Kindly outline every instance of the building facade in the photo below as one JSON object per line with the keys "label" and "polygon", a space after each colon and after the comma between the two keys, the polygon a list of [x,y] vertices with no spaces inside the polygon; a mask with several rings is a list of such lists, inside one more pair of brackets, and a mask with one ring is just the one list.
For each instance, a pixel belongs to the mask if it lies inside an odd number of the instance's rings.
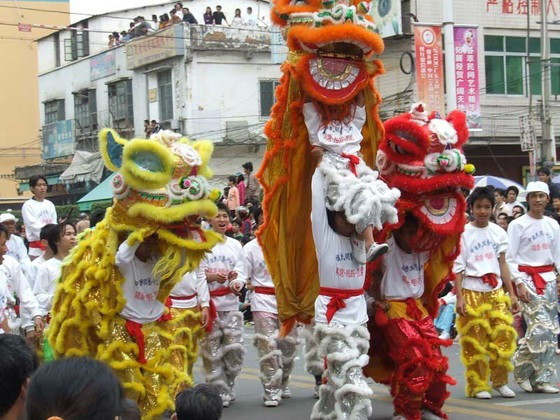
{"label": "building facade", "polygon": [[[471,138],[465,149],[468,160],[476,165],[478,175],[492,174],[522,182],[529,164],[528,154],[521,151],[519,117],[530,115],[538,138],[540,133],[542,77],[540,69],[540,27],[541,13],[539,0],[473,0],[468,2],[456,0],[452,2],[454,7],[454,22],[458,25],[476,25],[478,29],[478,62],[482,125],[482,131],[471,131]],[[404,35],[385,39],[385,51],[380,57],[384,64],[385,73],[377,78],[378,87],[384,101],[381,108],[383,118],[408,110],[410,104],[417,100],[417,86],[414,72],[407,74],[410,70],[415,49],[412,35],[414,16],[421,23],[441,24],[443,16],[442,1],[424,0],[402,1]],[[560,120],[560,67],[554,65],[560,62],[560,0],[547,0],[551,59],[551,113],[554,125],[559,128]],[[532,91],[532,108],[529,112],[529,87]],[[527,43],[527,18],[529,12],[529,40]],[[530,50],[527,58],[527,45]]]}
{"label": "building facade", "polygon": [[[73,202],[92,187],[92,183],[80,181],[79,185],[70,185],[57,179],[63,169],[54,165],[63,161],[67,167],[76,151],[97,152],[97,132],[104,127],[112,127],[128,138],[145,136],[145,122],[154,120],[163,128],[171,129],[197,139],[210,139],[216,143],[215,162],[218,178],[241,171],[241,163],[251,159],[257,165],[261,158],[265,141],[262,132],[274,101],[274,90],[280,75],[279,61],[271,53],[271,32],[264,21],[261,26],[188,25],[180,23],[108,49],[106,39],[115,27],[115,17],[129,17],[127,24],[136,16],[149,16],[167,11],[171,3],[94,16],[76,23],[74,29],[62,30],[38,40],[39,72],[38,78],[43,167],[19,168],[16,174],[25,189],[25,181],[33,171],[49,171],[53,183],[62,185],[60,201]],[[238,2],[239,7],[259,3],[260,9],[268,2]],[[196,11],[197,2],[188,2],[191,11]]]}

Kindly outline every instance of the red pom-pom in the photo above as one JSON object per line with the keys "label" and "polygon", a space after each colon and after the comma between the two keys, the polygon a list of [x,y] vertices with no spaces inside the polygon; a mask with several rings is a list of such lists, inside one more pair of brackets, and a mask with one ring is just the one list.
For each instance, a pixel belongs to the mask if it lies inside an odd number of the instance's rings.
{"label": "red pom-pom", "polygon": [[388,318],[384,311],[383,312],[382,308],[378,307],[375,314],[375,321],[377,326],[381,327],[385,326],[388,322]]}

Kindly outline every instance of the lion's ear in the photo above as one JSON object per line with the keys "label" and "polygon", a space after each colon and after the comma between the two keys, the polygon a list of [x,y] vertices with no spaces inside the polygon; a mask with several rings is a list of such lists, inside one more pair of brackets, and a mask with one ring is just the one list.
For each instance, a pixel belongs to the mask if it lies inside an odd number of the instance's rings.
{"label": "lion's ear", "polygon": [[106,167],[113,172],[118,172],[122,165],[123,150],[128,141],[119,137],[119,136],[114,130],[108,129],[102,129],[99,134],[99,149]]}

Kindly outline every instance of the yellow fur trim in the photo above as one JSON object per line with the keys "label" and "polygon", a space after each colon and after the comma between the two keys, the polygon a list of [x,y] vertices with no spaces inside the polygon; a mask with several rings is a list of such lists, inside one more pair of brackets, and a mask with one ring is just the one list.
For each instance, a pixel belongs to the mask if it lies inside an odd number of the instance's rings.
{"label": "yellow fur trim", "polygon": [[197,140],[190,145],[198,152],[202,159],[203,163],[198,171],[199,175],[209,179],[213,176],[213,172],[208,166],[208,162],[209,162],[214,149],[214,146],[212,142],[207,140]]}
{"label": "yellow fur trim", "polygon": [[129,209],[128,213],[130,217],[147,218],[162,223],[169,224],[183,221],[187,216],[196,215],[205,215],[210,218],[214,217],[217,213],[217,208],[213,201],[209,199],[188,202],[170,207],[156,207],[147,203],[137,203],[132,205]]}
{"label": "yellow fur trim", "polygon": [[[166,147],[157,141],[136,139],[125,145],[123,152],[123,164],[120,170],[126,183],[133,188],[138,190],[155,189],[165,186],[171,179],[175,162],[174,154]],[[137,164],[136,160],[142,153],[151,157],[156,156],[159,160],[160,168],[147,170]]]}

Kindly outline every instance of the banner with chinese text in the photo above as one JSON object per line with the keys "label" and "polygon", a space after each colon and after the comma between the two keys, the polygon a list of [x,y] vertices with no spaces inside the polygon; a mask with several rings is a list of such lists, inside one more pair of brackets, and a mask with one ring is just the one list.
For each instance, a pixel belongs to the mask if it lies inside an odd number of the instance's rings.
{"label": "banner with chinese text", "polygon": [[457,108],[466,113],[468,126],[469,130],[482,130],[479,85],[478,54],[478,28],[455,26],[454,31],[455,74],[456,98]]}
{"label": "banner with chinese text", "polygon": [[442,45],[441,26],[415,25],[414,35],[416,54],[416,70],[418,93],[418,100],[426,103],[428,112],[437,111],[444,116],[444,93],[443,60]]}

